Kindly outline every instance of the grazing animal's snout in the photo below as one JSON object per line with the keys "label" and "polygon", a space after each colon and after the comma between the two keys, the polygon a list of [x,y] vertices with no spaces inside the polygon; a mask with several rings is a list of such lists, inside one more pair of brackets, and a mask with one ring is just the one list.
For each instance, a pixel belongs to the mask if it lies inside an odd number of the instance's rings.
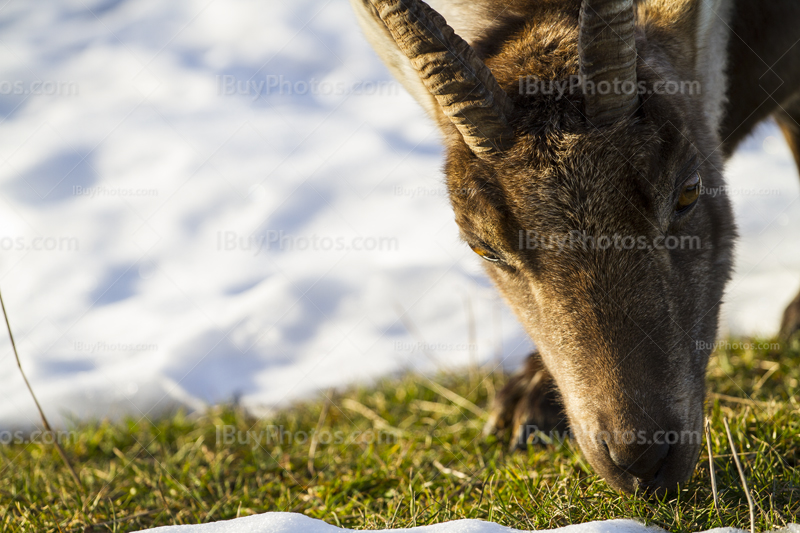
{"label": "grazing animal's snout", "polygon": [[702,441],[702,408],[697,408],[698,416],[689,421],[683,421],[669,414],[677,409],[662,408],[658,414],[651,406],[633,405],[623,417],[617,412],[602,411],[597,417],[582,417],[585,430],[581,430],[580,422],[576,422],[573,432],[585,455],[596,471],[615,487],[624,491],[659,496],[672,492],[688,481],[694,469]]}
{"label": "grazing animal's snout", "polygon": [[584,448],[595,449],[586,454],[595,458],[593,462],[599,472],[614,485],[629,492],[637,492],[659,495],[675,490],[679,484],[688,480],[675,452],[687,451],[667,443],[665,437],[673,432],[661,432],[629,431],[622,432],[623,439],[615,437],[621,433],[614,431],[601,431],[600,435],[595,443]]}

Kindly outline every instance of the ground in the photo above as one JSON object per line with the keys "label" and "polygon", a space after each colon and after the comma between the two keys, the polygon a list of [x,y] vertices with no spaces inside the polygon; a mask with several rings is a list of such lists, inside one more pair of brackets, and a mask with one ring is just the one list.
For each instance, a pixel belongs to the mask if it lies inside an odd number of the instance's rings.
{"label": "ground", "polygon": [[692,481],[677,495],[659,502],[620,494],[595,475],[572,443],[532,444],[526,453],[508,453],[506,444],[481,437],[488,402],[506,378],[483,367],[431,378],[413,374],[387,379],[372,386],[325,394],[258,420],[231,404],[197,416],[178,413],[151,423],[143,419],[78,425],[63,444],[79,475],[85,492],[78,490],[52,445],[21,443],[0,447],[4,483],[0,490],[0,531],[131,531],[160,525],[208,522],[270,511],[292,511],[349,528],[407,527],[464,518],[479,518],[522,529],[540,529],[609,518],[638,518],[675,532],[692,532],[720,526],[749,527],[749,510],[724,430],[723,417],[728,417],[755,501],[758,531],[784,526],[800,515],[800,420],[799,416],[800,343],[780,347],[774,342],[751,341],[725,343],[715,353],[709,369],[708,415],[712,423],[711,441],[720,495],[718,510],[714,506],[705,444]]}

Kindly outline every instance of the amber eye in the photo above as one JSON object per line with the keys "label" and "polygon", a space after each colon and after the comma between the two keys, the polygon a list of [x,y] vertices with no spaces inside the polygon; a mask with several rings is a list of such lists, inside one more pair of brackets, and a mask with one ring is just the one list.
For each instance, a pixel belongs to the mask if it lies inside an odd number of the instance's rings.
{"label": "amber eye", "polygon": [[469,244],[470,247],[474,252],[485,260],[494,263],[500,262],[500,258],[491,250],[477,245]]}
{"label": "amber eye", "polygon": [[676,209],[678,211],[684,211],[694,205],[700,196],[702,183],[699,173],[696,173],[684,183],[682,191],[677,204]]}

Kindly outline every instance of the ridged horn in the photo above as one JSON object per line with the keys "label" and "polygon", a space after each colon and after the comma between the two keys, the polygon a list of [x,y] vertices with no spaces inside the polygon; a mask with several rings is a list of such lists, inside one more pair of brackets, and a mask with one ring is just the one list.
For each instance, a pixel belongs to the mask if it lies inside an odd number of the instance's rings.
{"label": "ridged horn", "polygon": [[580,69],[583,82],[586,115],[593,124],[599,126],[611,124],[622,118],[634,114],[639,102],[636,67],[637,61],[635,33],[634,0],[583,0],[581,8],[579,42]]}
{"label": "ridged horn", "polygon": [[513,105],[507,94],[500,87],[490,70],[469,45],[455,33],[442,16],[421,0],[370,0],[398,47],[408,58],[429,92],[434,96],[444,113],[457,128],[468,146],[479,157],[507,148],[515,135],[506,118],[513,112]]}

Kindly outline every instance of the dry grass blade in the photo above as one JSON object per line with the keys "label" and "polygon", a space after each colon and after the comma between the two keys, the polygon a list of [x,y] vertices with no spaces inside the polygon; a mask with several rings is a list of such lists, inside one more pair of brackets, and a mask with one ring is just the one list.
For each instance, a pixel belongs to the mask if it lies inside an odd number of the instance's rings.
{"label": "dry grass blade", "polygon": [[96,523],[86,527],[86,530],[90,530],[94,528],[101,528],[105,526],[109,526],[132,520],[139,518],[148,516],[162,511],[158,510],[146,510],[148,511],[143,511],[132,514],[131,515],[119,518],[115,518],[114,520]]}
{"label": "dry grass blade", "polygon": [[755,507],[753,499],[747,484],[746,478],[734,443],[727,418],[724,418],[723,420],[734,460],[747,498],[750,515],[751,528],[751,533],[755,533]]}
{"label": "dry grass blade", "polygon": [[318,444],[319,434],[325,422],[331,404],[330,391],[326,396],[316,428],[316,429],[311,439],[309,450],[308,462],[307,467],[310,475],[315,476],[314,460]]}
{"label": "dry grass blade", "polygon": [[43,411],[22,367],[11,328],[7,312],[4,303],[1,291],[0,294],[0,304],[4,317],[12,347],[19,370],[28,389],[34,401],[41,418],[44,427],[47,432],[53,436],[53,443],[62,459],[67,467],[75,483],[81,492],[84,492],[84,488],[77,474],[66,455],[51,427]]}
{"label": "dry grass blade", "polygon": [[351,399],[344,399],[342,402],[342,406],[352,411],[360,414],[374,423],[375,427],[386,431],[390,433],[402,436],[406,434],[404,431],[394,427],[372,410],[358,401]]}
{"label": "dry grass blade", "polygon": [[470,411],[479,417],[485,416],[486,411],[463,397],[427,378],[426,381],[421,384],[440,395],[452,402],[452,403]]}
{"label": "dry grass blade", "polygon": [[768,369],[768,370],[757,383],[753,386],[752,390],[755,392],[760,390],[769,379],[776,371],[780,369],[780,363],[773,363]]}
{"label": "dry grass blade", "polygon": [[711,398],[718,399],[722,401],[741,404],[745,405],[749,405],[761,407],[772,407],[775,405],[774,402],[766,402],[732,396],[724,394],[716,393],[711,392],[707,395]]}
{"label": "dry grass blade", "polygon": [[460,471],[446,467],[441,463],[437,460],[433,460],[433,465],[441,472],[446,475],[450,475],[459,479],[466,480],[471,479],[470,476]]}
{"label": "dry grass blade", "polygon": [[711,441],[710,421],[706,418],[705,430],[708,450],[710,474],[714,506],[718,514],[719,512],[719,503],[715,469]]}

